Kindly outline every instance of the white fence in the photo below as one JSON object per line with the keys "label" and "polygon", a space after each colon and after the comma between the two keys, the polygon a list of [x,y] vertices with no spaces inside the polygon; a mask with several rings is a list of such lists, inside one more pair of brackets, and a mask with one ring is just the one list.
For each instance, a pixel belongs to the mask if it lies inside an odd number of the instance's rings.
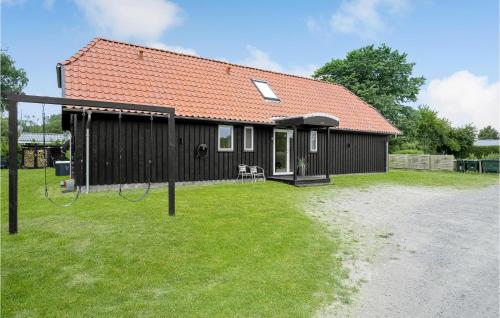
{"label": "white fence", "polygon": [[389,154],[389,169],[400,169],[423,170],[441,170],[454,171],[454,155],[427,155],[393,154]]}

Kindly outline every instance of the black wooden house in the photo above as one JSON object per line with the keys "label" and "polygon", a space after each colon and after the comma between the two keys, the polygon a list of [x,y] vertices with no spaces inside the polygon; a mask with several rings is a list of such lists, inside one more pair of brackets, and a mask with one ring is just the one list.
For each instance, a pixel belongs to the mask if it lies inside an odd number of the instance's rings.
{"label": "black wooden house", "polygon": [[[57,65],[59,84],[65,97],[157,105],[175,108],[175,126],[177,154],[177,181],[195,181],[235,179],[238,175],[238,164],[255,165],[262,167],[268,177],[299,185],[304,183],[329,181],[329,175],[352,173],[383,172],[387,171],[388,149],[388,138],[400,132],[374,109],[342,86],[298,76],[268,71],[187,55],[98,38],[67,60]],[[168,121],[162,115],[129,111],[117,112],[113,109],[64,106],[63,111],[63,128],[71,131],[75,162],[74,166],[77,184],[102,185],[125,183],[165,182],[167,178],[168,146]],[[296,163],[300,157],[306,162],[306,178],[297,176]]]}

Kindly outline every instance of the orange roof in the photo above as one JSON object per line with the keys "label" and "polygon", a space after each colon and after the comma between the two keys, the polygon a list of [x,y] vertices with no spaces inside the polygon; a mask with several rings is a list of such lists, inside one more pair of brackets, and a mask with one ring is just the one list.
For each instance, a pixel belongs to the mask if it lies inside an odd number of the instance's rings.
{"label": "orange roof", "polygon": [[[259,69],[172,52],[103,39],[96,38],[70,58],[60,63],[64,68],[63,84],[65,97],[101,100],[107,101],[161,105],[175,108],[176,116],[225,120],[233,120],[258,123],[272,123],[272,117],[294,116],[320,112],[338,117],[340,122],[339,129],[395,134],[401,133],[373,107],[366,103],[342,86],[313,79]],[[280,102],[265,100],[256,88],[252,80],[266,80],[279,98]]]}

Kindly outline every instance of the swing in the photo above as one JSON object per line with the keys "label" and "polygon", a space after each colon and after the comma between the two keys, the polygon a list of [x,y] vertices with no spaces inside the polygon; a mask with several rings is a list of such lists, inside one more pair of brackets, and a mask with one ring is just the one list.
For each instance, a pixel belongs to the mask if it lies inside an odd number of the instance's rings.
{"label": "swing", "polygon": [[[44,195],[46,199],[54,205],[58,207],[65,208],[70,206],[74,204],[78,199],[80,195],[81,191],[81,186],[77,186],[77,191],[75,195],[72,200],[64,204],[60,204],[52,199],[49,194],[47,178],[47,170],[48,162],[47,158],[46,135],[45,110],[45,102],[42,105],[42,128],[43,144],[45,164],[44,165]],[[74,136],[76,139],[77,129],[77,118],[75,115],[74,128]],[[82,120],[83,125],[84,120]]]}
{"label": "swing", "polygon": [[119,196],[130,202],[134,203],[143,201],[148,195],[151,187],[152,165],[152,160],[153,138],[153,116],[151,113],[150,120],[150,157],[148,161],[148,182],[147,186],[145,190],[141,196],[137,198],[131,198],[124,195],[122,185],[122,159],[123,155],[122,138],[122,113],[120,110],[119,115],[119,168],[118,166],[119,174],[119,193],[118,191]]}

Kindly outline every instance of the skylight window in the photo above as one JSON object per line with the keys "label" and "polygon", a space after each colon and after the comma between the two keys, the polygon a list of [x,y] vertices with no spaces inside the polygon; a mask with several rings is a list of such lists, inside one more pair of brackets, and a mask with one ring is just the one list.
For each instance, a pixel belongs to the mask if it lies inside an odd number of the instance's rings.
{"label": "skylight window", "polygon": [[263,97],[268,100],[278,101],[280,100],[277,96],[273,91],[267,82],[263,81],[253,80],[254,85],[255,85]]}

